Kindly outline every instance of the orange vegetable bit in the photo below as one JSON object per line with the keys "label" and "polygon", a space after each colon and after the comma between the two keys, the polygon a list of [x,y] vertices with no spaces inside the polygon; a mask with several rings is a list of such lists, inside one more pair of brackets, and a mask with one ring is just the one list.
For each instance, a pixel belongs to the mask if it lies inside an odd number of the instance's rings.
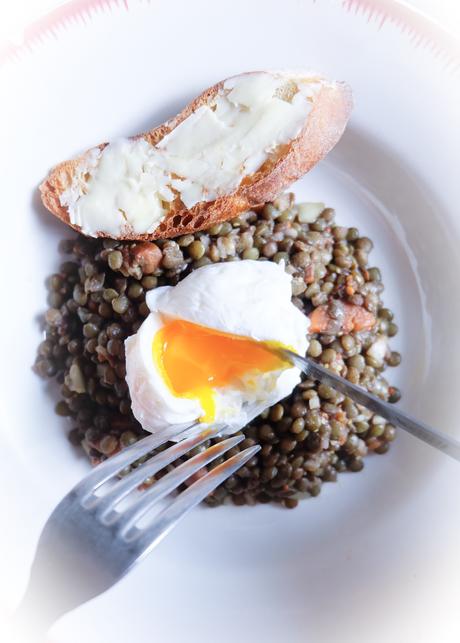
{"label": "orange vegetable bit", "polygon": [[[375,316],[363,307],[346,303],[343,303],[344,312],[344,316],[341,328],[341,332],[348,333],[354,331],[358,332],[365,330],[369,330],[374,327],[376,320]],[[327,333],[331,323],[336,321],[328,314],[328,305],[321,305],[314,309],[309,316],[310,320],[310,333]]]}

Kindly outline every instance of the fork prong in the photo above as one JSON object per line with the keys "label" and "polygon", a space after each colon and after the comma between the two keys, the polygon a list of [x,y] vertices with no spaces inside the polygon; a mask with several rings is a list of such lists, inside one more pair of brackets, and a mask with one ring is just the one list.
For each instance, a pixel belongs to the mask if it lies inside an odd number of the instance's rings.
{"label": "fork prong", "polygon": [[145,463],[129,474],[115,485],[109,492],[97,500],[96,509],[96,514],[98,518],[104,520],[119,502],[140,485],[149,477],[153,475],[194,448],[217,434],[221,430],[217,427],[202,430],[198,435],[180,441],[154,456]]}
{"label": "fork prong", "polygon": [[238,444],[244,439],[244,435],[238,435],[229,438],[210,447],[203,452],[194,456],[171,471],[154,484],[151,488],[142,493],[134,504],[118,515],[120,518],[121,527],[120,531],[122,536],[126,535],[131,527],[149,510],[159,501],[167,495],[175,490],[184,482],[201,469],[212,461]]}
{"label": "fork prong", "polygon": [[103,484],[116,475],[129,465],[158,447],[170,440],[178,438],[183,434],[198,425],[193,424],[176,433],[171,429],[165,431],[160,434],[151,435],[137,442],[100,464],[78,484],[74,488],[71,493],[76,496],[83,502],[96,490]]}
{"label": "fork prong", "polygon": [[261,449],[259,444],[246,449],[215,468],[184,491],[166,508],[155,518],[152,524],[143,529],[136,529],[134,538],[129,541],[131,546],[136,549],[139,560],[146,556],[161,539],[166,536],[177,523],[212,491],[254,456]]}

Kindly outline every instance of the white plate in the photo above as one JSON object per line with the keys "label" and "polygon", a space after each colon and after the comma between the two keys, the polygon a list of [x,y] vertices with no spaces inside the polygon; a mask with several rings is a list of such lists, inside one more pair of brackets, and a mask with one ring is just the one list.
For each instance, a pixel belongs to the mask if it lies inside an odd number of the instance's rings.
{"label": "white plate", "polygon": [[[396,310],[401,332],[395,342],[405,358],[395,378],[404,391],[402,406],[446,431],[458,435],[459,336],[459,203],[458,50],[437,28],[396,2],[265,0],[263,4],[238,1],[72,2],[30,31],[28,46],[4,53],[1,68],[0,166],[2,207],[1,288],[2,364],[0,377],[3,509],[9,513],[1,528],[3,558],[0,597],[4,609],[12,609],[23,590],[39,529],[57,500],[84,474],[89,465],[66,441],[64,423],[53,414],[53,395],[29,370],[40,338],[38,318],[45,305],[44,277],[57,265],[56,241],[67,231],[39,207],[36,186],[52,164],[104,139],[137,133],[169,117],[205,86],[243,70],[307,66],[351,83],[357,104],[347,133],[330,157],[294,187],[300,199],[321,200],[336,208],[338,221],[356,225],[376,241],[372,258],[383,270],[388,305]],[[109,593],[60,620],[51,636],[62,643],[189,642],[221,641],[358,642],[452,643],[459,641],[458,596],[460,591],[459,538],[459,470],[456,463],[401,434],[388,456],[369,458],[363,473],[342,475],[338,483],[325,485],[319,498],[303,502],[293,513],[275,507],[198,509],[181,524],[145,562]]]}

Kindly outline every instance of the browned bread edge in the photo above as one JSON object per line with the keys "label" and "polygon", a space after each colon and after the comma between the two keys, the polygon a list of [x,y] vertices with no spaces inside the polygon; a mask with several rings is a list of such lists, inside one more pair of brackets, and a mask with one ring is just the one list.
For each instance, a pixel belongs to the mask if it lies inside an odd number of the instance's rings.
{"label": "browned bread edge", "polygon": [[[243,212],[273,199],[281,192],[306,173],[332,149],[341,137],[352,109],[352,97],[350,88],[343,83],[325,81],[313,100],[313,104],[303,128],[298,137],[288,144],[276,162],[246,178],[234,193],[219,198],[211,202],[200,202],[190,209],[180,208],[170,213],[152,234],[123,233],[123,239],[155,240],[159,238],[169,238],[198,231],[232,218]],[[74,159],[63,162],[54,167],[39,188],[43,204],[52,213],[77,231],[81,231],[79,227],[70,223],[68,209],[60,203],[60,195],[71,183],[76,168],[83,158],[84,154]],[[200,106],[209,102],[223,86],[223,81],[206,90],[171,120],[148,132],[132,138],[144,138],[153,145],[157,143]],[[96,236],[105,237],[109,235],[101,232]],[[108,144],[100,144],[101,150]]]}

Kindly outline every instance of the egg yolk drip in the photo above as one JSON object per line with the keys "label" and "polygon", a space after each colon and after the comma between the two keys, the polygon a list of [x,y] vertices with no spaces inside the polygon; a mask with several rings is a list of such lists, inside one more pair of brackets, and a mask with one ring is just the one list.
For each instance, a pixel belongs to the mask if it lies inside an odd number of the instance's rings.
{"label": "egg yolk drip", "polygon": [[293,366],[290,362],[279,357],[272,352],[272,348],[290,348],[277,342],[263,342],[246,337],[223,332],[179,319],[165,321],[164,325],[156,334],[153,341],[153,358],[170,390],[175,396],[198,399],[204,412],[200,422],[211,423],[215,418],[215,398],[214,389],[230,385],[246,374],[255,372],[260,373],[284,369]]}

